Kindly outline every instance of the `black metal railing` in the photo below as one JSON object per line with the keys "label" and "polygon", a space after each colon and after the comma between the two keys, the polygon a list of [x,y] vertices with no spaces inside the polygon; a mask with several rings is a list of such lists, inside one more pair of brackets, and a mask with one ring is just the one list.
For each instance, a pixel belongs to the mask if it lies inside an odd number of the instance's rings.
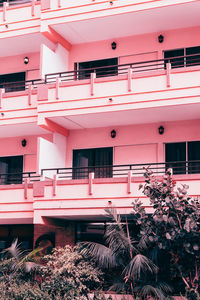
{"label": "black metal railing", "polygon": [[[32,2],[32,0],[0,0],[0,7],[4,5],[3,4],[4,2],[8,3],[9,6],[14,5],[18,5]],[[39,0],[35,0],[35,2],[41,1]]]}
{"label": "black metal railing", "polygon": [[0,83],[0,88],[4,88],[5,92],[9,92],[22,91],[27,89],[31,84],[35,89],[41,84],[48,84],[55,83],[58,77],[62,82],[74,81],[86,79],[90,78],[90,74],[95,72],[97,77],[101,78],[127,74],[130,68],[134,74],[144,72],[144,73],[150,71],[165,70],[168,62],[170,63],[172,68],[177,68],[193,66],[200,65],[200,54],[192,55],[182,56],[164,59],[158,60],[146,61],[126,64],[118,65],[106,66],[95,68],[84,69],[65,72],[53,73],[45,75],[45,80],[39,79],[23,81],[13,82]]}
{"label": "black metal railing", "polygon": [[0,83],[0,88],[5,89],[6,94],[7,93],[10,92],[23,91],[28,89],[31,84],[34,87],[32,88],[36,88],[41,84],[45,84],[45,81],[40,79],[36,79],[34,80],[20,81],[14,82],[10,82]]}
{"label": "black metal railing", "polygon": [[39,181],[40,179],[40,175],[39,175],[35,172],[18,172],[14,173],[8,173],[0,174],[0,185],[18,184],[20,184],[24,183],[25,180],[28,179],[31,181],[29,182]]}
{"label": "black metal railing", "polygon": [[45,83],[54,83],[56,80],[56,78],[60,78],[61,81],[70,81],[88,79],[91,73],[96,73],[96,77],[100,78],[104,77],[108,77],[120,75],[127,74],[129,69],[131,69],[133,73],[146,72],[150,71],[165,70],[168,62],[170,63],[172,68],[176,68],[187,67],[191,66],[200,65],[200,53],[196,54],[184,56],[179,56],[165,59],[146,61],[119,65],[103,66],[101,67],[84,69],[65,72],[52,73],[45,76]]}
{"label": "black metal railing", "polygon": [[133,176],[143,176],[147,167],[150,170],[157,176],[164,175],[166,171],[170,168],[172,171],[173,175],[184,174],[200,174],[200,161],[181,161],[177,162],[170,162],[142,164],[115,165],[101,166],[80,167],[68,168],[63,168],[41,169],[41,175],[45,177],[52,177],[55,173],[59,179],[86,179],[89,177],[89,173],[94,173],[94,178],[109,178],[122,177],[127,176],[130,170]]}

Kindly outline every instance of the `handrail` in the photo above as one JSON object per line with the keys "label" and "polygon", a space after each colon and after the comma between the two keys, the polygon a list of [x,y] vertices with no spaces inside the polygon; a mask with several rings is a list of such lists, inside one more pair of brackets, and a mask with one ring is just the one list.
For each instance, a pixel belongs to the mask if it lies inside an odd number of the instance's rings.
{"label": "handrail", "polygon": [[177,161],[173,162],[151,163],[136,164],[114,165],[93,166],[85,167],[61,168],[57,168],[41,169],[41,175],[44,176],[45,174],[52,176],[53,174],[58,176],[58,178],[75,179],[79,179],[88,178],[90,172],[94,173],[96,178],[106,178],[123,176],[127,176],[130,170],[134,176],[143,176],[147,167],[150,170],[156,175],[161,175],[165,174],[166,170],[170,168],[173,170],[173,174],[200,174],[200,161],[196,160],[194,161]]}
{"label": "handrail", "polygon": [[170,58],[130,63],[126,64],[105,66],[94,68],[89,68],[85,69],[62,72],[53,73],[45,75],[45,80],[39,79],[23,81],[14,82],[0,83],[0,88],[5,88],[5,92],[20,91],[28,89],[29,85],[33,85],[33,88],[37,88],[41,84],[48,84],[55,83],[57,78],[60,78],[61,81],[75,81],[85,79],[89,79],[92,73],[96,73],[97,77],[108,77],[121,75],[128,74],[128,70],[131,69],[133,73],[153,71],[161,70],[165,70],[167,63],[171,63],[171,68],[177,68],[187,66],[185,67],[191,66],[200,65],[200,52],[199,54],[195,54]]}
{"label": "handrail", "polygon": [[[18,5],[32,2],[32,0],[0,0],[0,6],[3,6],[4,1],[5,2],[9,4],[9,6],[12,5]],[[38,2],[41,0],[36,0],[34,1]]]}
{"label": "handrail", "polygon": [[200,160],[195,160],[193,161],[177,161],[173,162],[151,163],[134,164],[114,165],[94,166],[84,167],[62,168],[49,168],[41,170],[41,174],[37,174],[36,172],[24,172],[6,173],[0,174],[0,185],[19,184],[23,184],[27,178],[31,183],[36,181],[40,181],[42,177],[53,178],[53,175],[57,175],[58,179],[66,179],[71,180],[82,179],[86,179],[89,177],[89,173],[94,173],[95,178],[110,178],[125,177],[131,171],[133,177],[144,176],[146,169],[152,171],[157,177],[166,173],[167,169],[171,168],[174,175],[181,174],[200,174]]}
{"label": "handrail", "polygon": [[83,79],[89,78],[91,73],[95,72],[100,77],[114,76],[122,74],[127,74],[130,67],[133,72],[142,72],[158,70],[165,70],[167,62],[172,64],[172,68],[176,68],[185,66],[189,66],[200,65],[200,52],[199,54],[195,54],[183,56],[177,56],[172,58],[168,58],[156,60],[152,60],[137,62],[118,65],[102,66],[103,67],[91,68],[83,69],[64,72],[60,72],[48,74],[45,77],[45,82],[52,83],[56,81],[56,78],[59,78],[64,81]]}
{"label": "handrail", "polygon": [[17,184],[21,184],[27,179],[29,179],[31,183],[32,182],[39,181],[40,179],[40,175],[39,175],[35,172],[16,172],[14,173],[4,173],[0,174],[0,185]]}

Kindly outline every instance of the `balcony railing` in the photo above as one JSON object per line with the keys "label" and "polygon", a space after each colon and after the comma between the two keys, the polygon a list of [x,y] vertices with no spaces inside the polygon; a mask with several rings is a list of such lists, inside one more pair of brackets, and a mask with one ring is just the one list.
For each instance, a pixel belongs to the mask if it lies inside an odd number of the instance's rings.
{"label": "balcony railing", "polygon": [[25,81],[11,82],[4,83],[0,83],[0,88],[4,88],[6,92],[12,92],[26,90],[31,84],[35,88],[41,84],[48,84],[55,83],[57,78],[60,78],[61,82],[74,81],[86,79],[90,78],[91,74],[95,72],[98,78],[111,77],[121,75],[128,74],[130,68],[133,74],[149,72],[161,70],[165,70],[168,62],[170,63],[172,68],[176,68],[189,67],[193,66],[200,65],[200,54],[192,55],[182,56],[165,59],[148,61],[139,62],[119,65],[106,66],[95,68],[77,70],[65,72],[61,72],[49,74],[45,75],[45,80],[38,79]]}
{"label": "balcony railing", "polygon": [[146,72],[152,71],[165,70],[167,66],[167,63],[170,63],[172,68],[177,68],[188,67],[198,65],[200,65],[200,54],[192,54],[194,55],[180,56],[165,59],[146,61],[132,63],[119,65],[103,66],[102,67],[85,69],[57,73],[47,74],[45,77],[45,83],[53,83],[57,80],[55,79],[60,77],[61,81],[68,81],[88,79],[91,73],[96,73],[96,77],[100,78],[128,74],[128,70],[131,69],[133,73]]}
{"label": "balcony railing", "polygon": [[133,177],[144,176],[146,169],[152,171],[155,176],[159,176],[164,175],[167,170],[171,169],[173,175],[186,174],[200,174],[200,161],[182,161],[178,162],[166,162],[160,163],[138,164],[117,165],[101,166],[80,167],[68,168],[59,168],[41,169],[41,175],[39,175],[35,172],[24,172],[8,173],[0,174],[0,185],[19,184],[24,183],[26,179],[30,182],[40,181],[42,175],[43,178],[48,177],[52,178],[53,175],[57,175],[58,179],[63,180],[68,180],[85,179],[89,178],[89,173],[94,173],[94,178],[112,178],[127,177],[129,172],[131,171]]}
{"label": "balcony railing", "polygon": [[0,174],[0,185],[18,184],[22,184],[27,178],[30,182],[38,181],[40,180],[40,176],[34,172],[21,172],[17,173],[8,173]]}
{"label": "balcony railing", "polygon": [[[0,7],[4,5],[3,4],[4,2],[8,3],[9,6],[14,5],[18,5],[32,2],[32,0],[0,0]],[[35,0],[35,2],[37,1],[41,1],[39,0]]]}
{"label": "balcony railing", "polygon": [[47,176],[55,174],[58,176],[58,179],[69,179],[67,180],[76,179],[86,179],[89,177],[89,173],[94,173],[94,178],[110,178],[123,177],[128,176],[128,172],[131,171],[133,177],[144,176],[145,171],[148,167],[148,170],[152,171],[155,176],[164,175],[168,169],[172,169],[172,173],[175,175],[182,174],[200,174],[200,161],[181,161],[177,162],[166,162],[160,163],[138,164],[120,165],[98,166],[83,167],[67,168],[62,168],[42,169],[41,174],[43,176]]}
{"label": "balcony railing", "polygon": [[32,84],[33,88],[37,88],[38,85],[46,83],[45,82],[45,81],[40,79],[36,79],[34,80],[20,81],[14,82],[10,82],[0,83],[0,88],[4,89],[6,93],[11,92],[22,91],[27,90]]}

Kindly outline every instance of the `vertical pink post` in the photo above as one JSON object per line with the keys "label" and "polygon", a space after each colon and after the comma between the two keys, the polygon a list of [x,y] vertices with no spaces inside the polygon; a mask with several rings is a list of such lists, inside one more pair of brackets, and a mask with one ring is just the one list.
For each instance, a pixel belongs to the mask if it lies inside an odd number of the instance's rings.
{"label": "vertical pink post", "polygon": [[28,185],[30,182],[30,178],[26,178],[24,184],[24,199],[27,199],[28,197]]}
{"label": "vertical pink post", "polygon": [[31,83],[28,87],[28,104],[30,107],[31,103],[32,89],[32,86]]}
{"label": "vertical pink post", "polygon": [[58,76],[56,79],[56,100],[60,99],[59,98],[60,84],[61,80]]}
{"label": "vertical pink post", "polygon": [[166,86],[169,87],[171,86],[170,78],[171,70],[171,63],[167,63],[166,66]]}
{"label": "vertical pink post", "polygon": [[89,173],[89,195],[92,195],[93,193],[93,185],[94,173]]}
{"label": "vertical pink post", "polygon": [[132,68],[129,67],[128,70],[128,92],[131,92],[132,90],[132,74],[133,72]]}
{"label": "vertical pink post", "polygon": [[61,0],[58,0],[58,6],[60,9],[61,5]]}
{"label": "vertical pink post", "polygon": [[91,96],[94,96],[94,84],[96,76],[96,73],[91,73],[91,75],[90,88]]}
{"label": "vertical pink post", "polygon": [[7,21],[6,20],[7,7],[8,3],[6,2],[4,2],[3,5],[3,22]]}
{"label": "vertical pink post", "polygon": [[53,179],[53,188],[52,192],[53,196],[56,196],[56,192],[57,180],[57,174],[54,174]]}
{"label": "vertical pink post", "polygon": [[132,173],[130,170],[128,173],[127,189],[127,193],[130,194],[131,192],[131,181]]}
{"label": "vertical pink post", "polygon": [[35,16],[35,0],[32,0],[31,14],[33,16]]}

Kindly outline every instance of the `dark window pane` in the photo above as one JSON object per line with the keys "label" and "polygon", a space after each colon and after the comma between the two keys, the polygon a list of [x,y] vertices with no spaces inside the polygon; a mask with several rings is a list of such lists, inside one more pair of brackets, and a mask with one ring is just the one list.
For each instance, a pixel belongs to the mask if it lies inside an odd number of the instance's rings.
{"label": "dark window pane", "polygon": [[166,63],[170,62],[171,63],[171,67],[173,68],[177,68],[184,67],[184,49],[177,49],[175,50],[170,50],[164,51],[165,67],[166,69]]}
{"label": "dark window pane", "polygon": [[90,172],[94,172],[96,178],[111,177],[112,177],[113,152],[113,148],[93,148],[95,149],[90,149],[74,150],[73,153],[73,178],[75,179],[79,179],[88,178]]}
{"label": "dark window pane", "polygon": [[186,158],[186,143],[184,142],[180,143],[169,143],[165,145],[165,159],[167,164],[166,165],[166,169],[171,168],[173,169],[173,174],[185,174],[186,172],[186,162],[185,164]]}
{"label": "dark window pane", "polygon": [[77,237],[76,235],[77,242],[89,241],[103,244],[104,240],[103,238],[104,236],[105,230],[105,226],[106,226],[103,222],[101,223],[89,223],[83,222],[77,224]]}
{"label": "dark window pane", "polygon": [[186,55],[190,56],[188,57],[186,57],[186,66],[190,66],[199,65],[200,63],[200,46],[196,46],[198,47],[192,47],[186,48]]}
{"label": "dark window pane", "polygon": [[94,72],[96,72],[96,77],[113,76],[118,74],[118,58],[112,58],[110,59],[96,60],[94,61],[82,62],[78,64],[79,68],[78,77],[80,79],[85,79],[90,78],[90,74]]}
{"label": "dark window pane", "polygon": [[22,183],[23,164],[23,156],[14,156],[12,157],[0,157],[0,184],[18,184]]}
{"label": "dark window pane", "polygon": [[25,90],[25,72],[20,72],[22,73],[16,73],[0,75],[0,88],[5,88],[5,92],[9,92],[20,91]]}
{"label": "dark window pane", "polygon": [[188,142],[188,161],[192,161],[188,163],[188,173],[200,173],[200,141],[195,141],[193,142]]}

